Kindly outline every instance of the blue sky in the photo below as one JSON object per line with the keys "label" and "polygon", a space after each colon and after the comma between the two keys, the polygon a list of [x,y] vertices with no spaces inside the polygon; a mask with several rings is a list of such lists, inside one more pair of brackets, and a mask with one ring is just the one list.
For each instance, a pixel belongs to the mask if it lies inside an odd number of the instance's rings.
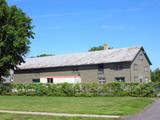
{"label": "blue sky", "polygon": [[36,34],[34,40],[31,40],[31,47],[30,52],[27,57],[32,56],[44,53],[53,54],[62,54],[69,53],[82,52],[86,51],[93,46],[103,45],[101,44],[108,43],[112,47],[116,48],[136,46],[144,46],[145,49],[153,64],[152,67],[153,69],[160,66],[160,45],[159,47],[160,39],[160,0],[7,0],[10,5],[16,5],[29,15],[33,19],[34,31]]}

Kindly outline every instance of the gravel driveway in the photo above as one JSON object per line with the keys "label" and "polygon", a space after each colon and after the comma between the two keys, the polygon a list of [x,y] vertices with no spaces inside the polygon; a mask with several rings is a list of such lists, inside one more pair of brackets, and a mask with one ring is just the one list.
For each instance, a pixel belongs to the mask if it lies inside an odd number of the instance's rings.
{"label": "gravel driveway", "polygon": [[155,101],[151,106],[147,108],[142,112],[136,115],[129,117],[124,118],[124,120],[160,120],[160,99],[159,99]]}

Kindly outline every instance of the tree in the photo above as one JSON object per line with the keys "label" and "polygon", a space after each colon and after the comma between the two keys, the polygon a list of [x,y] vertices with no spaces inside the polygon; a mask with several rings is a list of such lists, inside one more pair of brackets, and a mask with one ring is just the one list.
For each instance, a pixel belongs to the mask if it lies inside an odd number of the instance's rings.
{"label": "tree", "polygon": [[2,76],[8,76],[9,74],[9,70],[13,70],[18,67],[16,67],[16,66],[24,62],[24,58],[26,54],[27,54],[29,50],[30,41],[31,37],[32,39],[34,38],[34,34],[32,31],[33,27],[31,23],[32,23],[32,19],[27,16],[23,11],[15,6],[8,6],[7,2],[4,0],[0,0],[0,80],[2,83]]}
{"label": "tree", "polygon": [[37,57],[43,57],[50,56],[54,56],[51,54],[44,54],[46,53],[35,56]]}
{"label": "tree", "polygon": [[53,56],[55,55],[53,54],[49,54],[43,53],[45,54],[41,54],[36,56],[32,56],[31,58],[40,57]]}
{"label": "tree", "polygon": [[96,46],[93,47],[88,50],[89,51],[94,51],[105,50],[106,48],[105,47],[109,47],[108,48],[108,49],[112,49],[114,48],[110,47],[107,46],[109,45],[105,44],[104,45]]}
{"label": "tree", "polygon": [[101,44],[100,46],[90,48],[88,51],[95,51],[104,50],[104,48]]}
{"label": "tree", "polygon": [[156,69],[155,70],[151,72],[151,80],[154,82],[160,82],[160,69],[158,68]]}

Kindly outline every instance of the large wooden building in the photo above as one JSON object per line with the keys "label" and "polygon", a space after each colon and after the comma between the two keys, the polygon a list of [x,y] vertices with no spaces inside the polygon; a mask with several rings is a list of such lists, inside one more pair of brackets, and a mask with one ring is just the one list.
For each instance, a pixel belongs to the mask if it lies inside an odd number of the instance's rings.
{"label": "large wooden building", "polygon": [[133,47],[129,48],[111,49],[101,50],[103,51],[88,52],[72,54],[62,55],[49,56],[45,57],[31,58],[26,59],[26,62],[20,65],[19,69],[15,70],[14,81],[16,83],[61,83],[65,82],[72,83],[79,83],[98,82],[102,83],[115,81],[124,82],[149,82],[150,80],[150,67],[151,63],[143,47]]}

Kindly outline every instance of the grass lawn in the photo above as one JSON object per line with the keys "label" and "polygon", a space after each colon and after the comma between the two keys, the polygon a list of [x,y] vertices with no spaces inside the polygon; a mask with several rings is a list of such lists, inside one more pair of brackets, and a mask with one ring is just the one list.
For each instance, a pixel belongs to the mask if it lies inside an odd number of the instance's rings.
{"label": "grass lawn", "polygon": [[71,113],[88,114],[97,114],[116,115],[124,115],[133,114],[141,110],[145,107],[153,102],[153,99],[149,98],[145,98],[127,97],[43,97],[17,96],[0,96],[0,109],[7,110],[27,111],[31,111],[48,112],[67,113]]}
{"label": "grass lawn", "polygon": [[0,114],[0,120],[118,120],[116,119],[99,118],[88,118],[74,117],[52,117],[48,116],[50,117],[46,116],[39,116],[27,115],[23,115],[9,114]]}

